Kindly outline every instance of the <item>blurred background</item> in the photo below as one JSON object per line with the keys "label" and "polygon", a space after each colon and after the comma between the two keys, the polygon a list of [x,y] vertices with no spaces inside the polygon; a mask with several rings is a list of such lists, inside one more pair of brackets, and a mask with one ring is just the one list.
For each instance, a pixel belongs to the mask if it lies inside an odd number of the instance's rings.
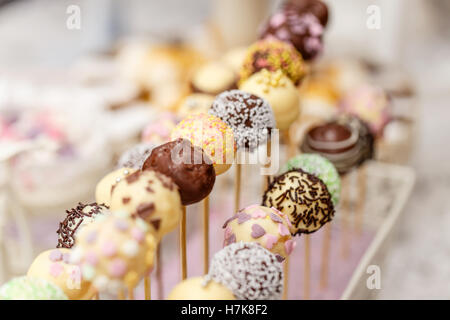
{"label": "blurred background", "polygon": [[[6,123],[19,117],[23,122],[18,130],[33,127],[36,121],[53,121],[65,131],[52,130],[49,134],[57,141],[68,135],[73,143],[56,147],[46,139],[33,142],[8,143],[15,132],[0,131],[1,162],[0,189],[3,184],[3,202],[14,200],[6,206],[14,215],[21,210],[32,216],[26,224],[33,236],[51,244],[55,237],[54,229],[39,227],[46,219],[55,220],[48,212],[91,195],[98,179],[111,169],[117,156],[140,138],[141,132],[150,120],[157,117],[155,109],[171,110],[183,97],[184,79],[194,66],[208,60],[221,59],[226,53],[235,52],[256,40],[260,26],[281,2],[270,0],[168,0],[162,1],[126,0],[0,0],[0,119]],[[450,137],[448,126],[450,90],[450,2],[446,0],[340,0],[326,2],[330,11],[330,19],[324,39],[325,49],[317,63],[338,68],[348,83],[370,79],[398,98],[398,112],[413,122],[413,129],[406,139],[401,133],[404,127],[393,127],[385,137],[385,145],[393,144],[379,160],[412,167],[416,174],[416,183],[399,220],[382,269],[382,288],[376,296],[383,299],[448,299],[450,295],[449,251],[450,239],[447,230],[450,225],[450,148],[446,148]],[[380,29],[369,29],[366,24],[371,4],[380,7],[381,21]],[[80,28],[68,29],[68,19],[79,7],[81,20]],[[17,268],[34,254],[21,247],[17,255]],[[405,152],[394,145],[399,139],[407,147]],[[10,265],[3,272],[9,275],[15,261],[7,261]],[[7,252],[1,259],[14,260]],[[25,224],[17,214],[17,225]]]}

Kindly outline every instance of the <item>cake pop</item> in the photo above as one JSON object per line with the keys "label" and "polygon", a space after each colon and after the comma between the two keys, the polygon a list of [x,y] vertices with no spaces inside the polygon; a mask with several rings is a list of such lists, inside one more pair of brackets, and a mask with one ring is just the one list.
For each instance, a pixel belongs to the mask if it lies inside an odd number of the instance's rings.
{"label": "cake pop", "polygon": [[95,196],[97,204],[103,204],[109,207],[111,199],[111,194],[115,184],[128,176],[137,170],[130,168],[121,168],[107,174],[97,185],[95,192]]}
{"label": "cake pop", "polygon": [[70,254],[71,250],[64,248],[59,249],[47,250],[38,255],[29,268],[27,274],[28,277],[32,277],[44,279],[52,283],[61,289],[68,298],[70,300],[89,300],[95,295],[96,291],[91,282],[87,281],[83,278],[79,267],[70,263]]}
{"label": "cake pop", "polygon": [[362,122],[356,118],[352,117],[340,117],[334,121],[314,127],[308,131],[301,147],[302,152],[309,153],[317,153],[331,161],[340,174],[344,174],[353,168],[358,166],[368,159],[373,158],[374,146],[374,139],[367,126]]}
{"label": "cake pop", "polygon": [[276,209],[257,205],[251,205],[246,208],[241,210],[236,214],[225,222],[224,226],[225,232],[224,246],[240,241],[247,242],[254,242],[258,243],[268,250],[275,254],[279,261],[283,261],[292,252],[295,247],[295,243],[292,239],[290,232],[291,223],[285,215]]}
{"label": "cake pop", "polygon": [[331,200],[331,196],[325,185],[319,178],[300,169],[295,169],[280,175],[270,184],[263,197],[263,205],[270,207],[274,207],[288,216],[291,222],[291,226],[290,230],[292,235],[296,235],[302,233],[312,233],[320,228],[334,217],[334,207]]}
{"label": "cake pop", "polygon": [[280,299],[283,291],[283,273],[282,266],[275,255],[257,243],[247,242],[239,242],[228,245],[214,255],[211,263],[209,272],[205,279],[215,281],[229,288],[237,299],[242,300],[275,300]]}
{"label": "cake pop", "polygon": [[274,39],[268,39],[264,40],[261,40],[249,47],[246,58],[242,67],[240,74],[240,85],[252,75],[264,69],[273,72],[280,70],[296,85],[298,85],[305,74],[305,65],[301,55],[296,50],[293,46],[288,43]]}
{"label": "cake pop", "polygon": [[304,60],[311,60],[317,57],[322,52],[323,48],[322,36],[324,29],[319,20],[314,14],[308,12],[304,13],[301,13],[296,10],[288,10],[284,9],[277,12],[271,17],[261,33],[261,38],[266,40],[273,39],[277,39],[291,44],[299,51]]}
{"label": "cake pop", "polygon": [[71,252],[71,263],[79,265],[84,279],[92,282],[97,291],[112,294],[116,294],[121,290],[134,288],[144,276],[152,270],[154,257],[157,244],[157,240],[150,231],[149,225],[143,220],[138,217],[134,217],[123,211],[118,211],[106,216],[100,216],[91,224],[82,229],[77,238],[77,242]]}
{"label": "cake pop", "polygon": [[185,97],[180,104],[177,111],[178,116],[184,118],[192,114],[207,113],[211,106],[214,100],[214,96],[213,95],[197,93],[193,93]]}
{"label": "cake pop", "polygon": [[65,219],[59,224],[59,229],[57,230],[58,238],[57,248],[72,248],[75,243],[76,236],[79,231],[83,227],[93,222],[96,216],[100,214],[109,214],[108,208],[104,205],[98,205],[97,203],[85,204],[79,203],[76,207],[66,211],[67,215]]}
{"label": "cake pop", "polygon": [[142,132],[141,138],[142,142],[149,143],[157,145],[170,141],[170,136],[172,129],[176,126],[179,121],[178,117],[174,114],[170,112],[162,112],[150,123],[146,126]]}
{"label": "cake pop", "polygon": [[299,92],[291,81],[279,70],[274,72],[270,72],[265,69],[253,75],[248,79],[242,83],[239,89],[256,95],[268,101],[273,111],[276,120],[277,128],[281,130],[287,130],[292,123],[296,120],[300,112],[299,99]]}
{"label": "cake pop", "polygon": [[385,126],[390,120],[390,106],[388,97],[382,88],[368,85],[363,85],[352,89],[346,94],[340,102],[340,109],[344,112],[355,116],[367,123],[372,133],[376,136],[381,136]]}
{"label": "cake pop", "polygon": [[245,149],[252,151],[261,144],[265,143],[268,138],[270,131],[276,127],[274,116],[271,108],[267,101],[255,95],[238,90],[233,90],[224,92],[217,96],[212,105],[209,113],[218,117],[229,125],[233,130],[234,136],[236,140],[238,148]]}
{"label": "cake pop", "polygon": [[283,10],[294,10],[301,14],[306,13],[310,13],[317,17],[323,27],[326,27],[329,17],[328,9],[327,5],[323,2],[318,0],[288,0],[283,6]]}
{"label": "cake pop", "polygon": [[183,138],[188,140],[194,145],[202,148],[212,161],[213,163],[216,175],[220,175],[229,169],[234,159],[236,148],[233,131],[228,125],[219,118],[215,116],[202,113],[191,115],[182,120],[173,130],[171,136],[173,141],[179,138]]}
{"label": "cake pop", "polygon": [[168,300],[236,300],[233,294],[227,287],[222,284],[218,283],[214,281],[205,282],[205,279],[202,277],[193,277],[185,280],[178,284],[171,292],[168,297]]}
{"label": "cake pop", "polygon": [[116,168],[132,168],[137,170],[141,169],[144,162],[151,153],[155,146],[154,144],[150,143],[140,143],[125,151],[120,157],[117,163]]}
{"label": "cake pop", "polygon": [[111,211],[125,211],[131,214],[135,217],[140,217],[149,224],[151,230],[159,241],[162,236],[171,231],[176,227],[180,219],[181,213],[181,204],[180,195],[177,187],[170,178],[158,172],[150,170],[144,171],[137,171],[115,185],[114,189],[111,196]]}
{"label": "cake pop", "polygon": [[164,144],[154,149],[151,154],[145,161],[142,169],[146,170],[150,169],[161,173],[170,177],[178,185],[181,197],[181,201],[184,206],[198,202],[205,198],[212,190],[216,177],[213,165],[211,161],[201,148],[193,146],[188,140],[180,138]]}
{"label": "cake pop", "polygon": [[234,73],[232,68],[223,63],[216,62],[212,62],[204,65],[199,68],[194,74],[191,81],[191,85],[193,92],[202,93],[213,95],[216,95],[223,91],[232,89],[236,87],[236,77]]}
{"label": "cake pop", "polygon": [[289,171],[293,169],[301,169],[306,172],[314,175],[324,182],[331,196],[334,206],[336,207],[339,201],[341,188],[341,183],[338,171],[330,161],[323,157],[317,154],[300,154],[296,156],[288,160],[288,161],[283,167],[281,171],[285,172]]}
{"label": "cake pop", "polygon": [[40,278],[21,276],[12,279],[0,287],[0,300],[67,300],[68,298],[61,289],[49,281]]}

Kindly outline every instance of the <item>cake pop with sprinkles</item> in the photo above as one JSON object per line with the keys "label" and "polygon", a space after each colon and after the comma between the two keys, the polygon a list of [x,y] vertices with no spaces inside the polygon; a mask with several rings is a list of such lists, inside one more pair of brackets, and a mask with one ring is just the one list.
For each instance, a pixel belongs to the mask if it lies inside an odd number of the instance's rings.
{"label": "cake pop with sprinkles", "polygon": [[290,221],[286,215],[276,209],[257,205],[251,205],[242,210],[226,221],[223,227],[225,231],[224,246],[237,242],[254,242],[258,243],[268,250],[275,254],[279,262],[284,260],[287,256],[291,254],[295,247],[296,243],[292,238],[290,232],[291,225]]}
{"label": "cake pop with sprinkles", "polygon": [[282,265],[278,260],[275,255],[257,243],[249,242],[237,242],[227,246],[215,254],[211,262],[209,272],[205,279],[205,283],[211,280],[221,284],[229,288],[237,299],[242,300],[277,300],[281,298],[283,291],[283,274]]}
{"label": "cake pop with sprinkles", "polygon": [[249,47],[240,74],[240,85],[252,75],[264,69],[273,72],[280,70],[296,85],[298,85],[304,76],[306,72],[305,64],[302,57],[291,44],[273,38],[258,41]]}
{"label": "cake pop with sprinkles", "polygon": [[80,266],[83,278],[87,281],[91,281],[96,289],[101,293],[116,294],[121,290],[134,288],[144,276],[148,275],[152,270],[157,241],[151,232],[147,223],[138,217],[134,217],[123,211],[119,211],[107,216],[99,216],[95,222],[83,228],[77,238],[77,242],[72,250],[70,259],[72,263]]}
{"label": "cake pop with sprinkles", "polygon": [[12,279],[0,287],[0,300],[68,300],[68,298],[61,289],[49,281],[40,278],[21,276]]}
{"label": "cake pop with sprinkles", "polygon": [[88,300],[92,298],[96,292],[96,290],[92,285],[92,283],[83,279],[81,272],[79,267],[70,263],[70,249],[62,248],[60,249],[54,249],[45,251],[38,255],[28,269],[27,276],[44,279],[52,283],[61,289],[70,300]]}
{"label": "cake pop with sprinkles", "polygon": [[283,167],[281,171],[285,172],[289,171],[293,169],[301,169],[309,173],[314,175],[324,182],[332,198],[333,204],[336,207],[339,202],[341,188],[341,184],[340,177],[338,172],[332,163],[327,159],[317,154],[300,154],[288,160],[286,164]]}
{"label": "cake pop with sprinkles", "polygon": [[194,146],[186,139],[179,138],[179,139],[164,144],[154,149],[150,156],[146,159],[142,169],[145,170],[154,170],[170,177],[179,188],[182,205],[186,206],[200,201],[209,195],[213,188],[216,177],[215,171],[211,161],[201,148]]}
{"label": "cake pop with sprinkles", "polygon": [[178,187],[170,178],[159,172],[151,170],[137,171],[116,184],[112,193],[110,211],[125,211],[129,213],[134,217],[139,217],[149,224],[150,229],[159,241],[165,234],[175,229],[179,222],[182,212],[181,201]]}
{"label": "cake pop with sprinkles", "polygon": [[272,109],[267,101],[253,94],[238,90],[231,90],[224,92],[217,96],[212,105],[209,113],[218,117],[229,125],[233,130],[234,135],[238,148],[252,151],[260,145],[266,142],[272,129],[276,128],[276,124]]}
{"label": "cake pop with sprinkles", "polygon": [[300,169],[295,169],[284,173],[277,177],[268,187],[263,196],[262,205],[269,207],[274,207],[288,216],[292,226],[290,229],[292,235],[315,232],[334,217],[334,208],[331,196],[325,184],[319,178]]}
{"label": "cake pop with sprinkles", "polygon": [[59,223],[59,229],[57,230],[58,238],[57,248],[72,248],[75,243],[76,235],[82,227],[89,224],[93,222],[96,216],[100,214],[109,214],[108,207],[102,204],[99,205],[96,203],[85,204],[79,203],[76,207],[66,211],[67,215],[63,221]]}
{"label": "cake pop with sprinkles", "polygon": [[173,141],[179,138],[183,138],[188,140],[195,146],[201,147],[213,163],[216,175],[220,175],[229,169],[233,163],[236,151],[236,143],[234,137],[233,130],[223,121],[219,118],[215,116],[202,113],[190,115],[180,122],[173,130],[171,136]]}
{"label": "cake pop with sprinkles", "polygon": [[123,152],[119,159],[117,163],[116,168],[130,168],[138,170],[141,169],[144,162],[151,153],[151,151],[157,146],[151,143],[140,143]]}
{"label": "cake pop with sprinkles", "polygon": [[132,173],[136,171],[136,169],[130,168],[119,168],[114,171],[109,173],[104,177],[99,182],[96,187],[95,193],[96,203],[105,205],[109,207],[111,200],[111,195],[115,185],[117,183],[128,176]]}

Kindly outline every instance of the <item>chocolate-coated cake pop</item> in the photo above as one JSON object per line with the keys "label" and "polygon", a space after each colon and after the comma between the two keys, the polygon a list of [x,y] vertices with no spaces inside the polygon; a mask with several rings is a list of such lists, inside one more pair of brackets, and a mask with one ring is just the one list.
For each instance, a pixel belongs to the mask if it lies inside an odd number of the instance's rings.
{"label": "chocolate-coated cake pop", "polygon": [[76,235],[85,225],[92,223],[95,219],[97,215],[108,214],[108,207],[102,204],[98,205],[97,203],[85,204],[79,203],[76,207],[66,211],[67,215],[65,219],[59,224],[59,229],[57,230],[58,238],[57,248],[72,248],[75,243]]}
{"label": "chocolate-coated cake pop", "polygon": [[202,149],[193,145],[186,139],[180,138],[155,148],[150,155],[145,161],[142,170],[151,169],[162,173],[168,176],[178,185],[182,204],[186,206],[200,201],[208,195],[212,190],[216,176],[212,162]]}
{"label": "chocolate-coated cake pop", "polygon": [[280,299],[283,292],[283,272],[281,263],[278,261],[275,255],[257,243],[247,242],[238,242],[227,246],[215,254],[211,262],[209,272],[206,278],[222,284],[230,289],[238,300],[276,300]]}
{"label": "chocolate-coated cake pop", "polygon": [[276,124],[273,112],[268,102],[264,99],[252,94],[239,90],[230,90],[220,94],[216,98],[210,109],[209,113],[218,117],[225,122],[232,128],[238,148],[247,149],[251,151],[267,141],[269,133],[272,129],[276,128]]}
{"label": "chocolate-coated cake pop", "polygon": [[269,20],[261,32],[261,39],[276,39],[290,43],[300,52],[304,60],[312,60],[323,51],[323,44],[322,37],[324,29],[319,20],[313,13],[300,13],[295,10],[282,10],[275,13]]}
{"label": "chocolate-coated cake pop", "polygon": [[283,6],[284,10],[294,10],[301,14],[302,13],[311,13],[318,18],[320,22],[324,27],[327,25],[329,17],[328,7],[325,3],[319,0],[288,0]]}
{"label": "chocolate-coated cake pop", "polygon": [[307,133],[301,148],[302,152],[309,153],[317,153],[331,161],[334,165],[340,174],[344,174],[353,168],[358,166],[368,159],[373,158],[374,144],[374,138],[369,129],[363,122],[356,118],[352,117],[340,117],[339,119],[313,128]]}
{"label": "chocolate-coated cake pop", "polygon": [[315,232],[334,217],[334,207],[329,193],[326,186],[319,178],[300,169],[294,169],[278,176],[269,186],[265,192],[263,198],[263,205],[269,207],[274,207],[288,216],[292,224],[291,231],[292,235]]}

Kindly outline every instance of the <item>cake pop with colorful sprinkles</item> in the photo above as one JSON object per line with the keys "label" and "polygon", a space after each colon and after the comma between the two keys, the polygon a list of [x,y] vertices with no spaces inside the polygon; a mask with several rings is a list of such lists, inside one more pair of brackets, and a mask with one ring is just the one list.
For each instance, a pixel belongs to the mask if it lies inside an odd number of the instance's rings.
{"label": "cake pop with colorful sprinkles", "polygon": [[291,223],[289,219],[281,212],[276,209],[257,205],[251,205],[246,208],[241,210],[236,214],[225,222],[224,226],[225,232],[224,246],[240,241],[247,242],[254,242],[258,243],[268,250],[275,254],[277,258],[281,263],[287,256],[291,254],[295,247],[296,243],[292,238],[290,232]]}
{"label": "cake pop with colorful sprinkles", "polygon": [[92,298],[96,292],[96,290],[92,285],[92,283],[83,279],[82,275],[79,267],[70,263],[70,249],[62,248],[60,249],[54,249],[45,251],[38,255],[28,269],[27,276],[32,277],[39,278],[47,280],[63,290],[63,291],[69,300],[88,300]]}
{"label": "cake pop with colorful sprinkles", "polygon": [[188,140],[195,146],[202,148],[212,161],[213,163],[216,175],[220,175],[230,168],[234,160],[236,150],[236,146],[233,131],[226,123],[216,116],[210,115],[203,113],[190,115],[180,122],[173,130],[171,136],[173,141],[179,138],[183,138]]}
{"label": "cake pop with colorful sprinkles", "polygon": [[32,277],[21,276],[12,279],[0,287],[0,300],[68,300],[68,298],[61,289],[49,281],[44,279]]}
{"label": "cake pop with colorful sprinkles", "polygon": [[274,207],[288,216],[291,222],[291,226],[290,230],[292,235],[315,232],[334,217],[334,208],[331,196],[325,184],[319,178],[300,169],[295,169],[279,175],[268,187],[263,196],[263,205],[269,207]]}
{"label": "cake pop with colorful sprinkles", "polygon": [[274,72],[263,69],[263,70],[253,75],[241,84],[239,89],[243,91],[251,93],[264,99],[268,102],[272,109],[275,117],[277,128],[281,130],[287,130],[294,121],[298,118],[300,111],[300,99],[299,92],[290,79],[286,77],[280,69]]}
{"label": "cake pop with colorful sprinkles", "polygon": [[302,57],[291,44],[273,38],[258,41],[249,47],[247,51],[247,55],[242,67],[240,74],[240,84],[254,74],[264,69],[273,72],[280,70],[297,86],[306,73],[305,65]]}
{"label": "cake pop with colorful sprinkles", "polygon": [[334,206],[336,206],[339,202],[341,188],[341,184],[340,177],[338,172],[332,163],[327,159],[317,154],[300,154],[288,160],[286,164],[283,167],[281,171],[285,172],[289,171],[293,169],[301,169],[306,172],[314,175],[324,182],[328,190],[331,195]]}
{"label": "cake pop with colorful sprinkles", "polygon": [[255,242],[236,242],[225,247],[215,254],[211,262],[208,275],[205,277],[206,281],[211,280],[221,284],[229,288],[237,299],[242,300],[277,300],[281,298],[283,291],[283,275],[282,264],[278,261],[277,256]]}
{"label": "cake pop with colorful sprinkles", "polygon": [[77,238],[77,242],[71,252],[71,263],[79,265],[84,279],[92,282],[94,286],[100,293],[117,294],[121,290],[134,288],[144,276],[148,275],[152,270],[157,242],[146,222],[138,217],[134,217],[123,211],[118,211],[106,216],[101,216],[93,223],[83,228]]}
{"label": "cake pop with colorful sprinkles", "polygon": [[109,212],[108,207],[102,204],[99,205],[96,203],[85,204],[79,203],[76,207],[66,211],[67,215],[63,221],[59,223],[59,229],[57,230],[58,238],[57,248],[72,248],[75,243],[76,235],[82,227],[89,224],[93,222],[96,216],[102,214],[108,214]]}
{"label": "cake pop with colorful sprinkles", "polygon": [[267,101],[253,94],[238,90],[231,90],[222,93],[216,97],[209,112],[211,114],[218,117],[228,124],[233,130],[234,136],[236,140],[238,148],[252,151],[262,144],[266,142],[272,129],[276,129],[276,124],[272,109]]}
{"label": "cake pop with colorful sprinkles", "polygon": [[165,234],[175,229],[179,222],[182,212],[181,201],[178,187],[170,178],[159,172],[151,170],[137,171],[115,185],[111,199],[110,211],[125,211],[129,213],[134,217],[139,217],[149,224],[150,229],[159,241]]}
{"label": "cake pop with colorful sprinkles", "polygon": [[143,170],[154,170],[170,177],[179,188],[182,205],[186,206],[198,202],[205,198],[212,191],[216,177],[215,171],[211,161],[201,148],[192,145],[188,140],[179,138],[179,139],[164,144],[154,149],[143,165]]}

